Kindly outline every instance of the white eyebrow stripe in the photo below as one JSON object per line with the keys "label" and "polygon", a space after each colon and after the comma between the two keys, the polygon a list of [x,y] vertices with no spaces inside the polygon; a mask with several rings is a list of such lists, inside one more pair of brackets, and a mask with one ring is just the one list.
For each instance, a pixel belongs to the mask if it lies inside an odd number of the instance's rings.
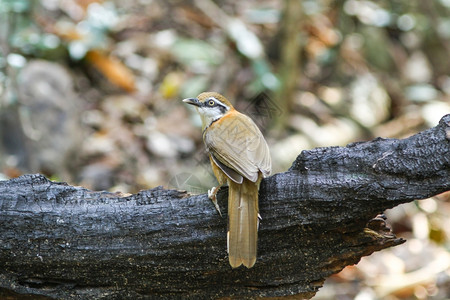
{"label": "white eyebrow stripe", "polygon": [[229,110],[229,106],[226,105],[220,101],[216,98],[212,96],[207,99],[208,100],[213,100],[215,101],[222,106],[226,108],[227,112]]}

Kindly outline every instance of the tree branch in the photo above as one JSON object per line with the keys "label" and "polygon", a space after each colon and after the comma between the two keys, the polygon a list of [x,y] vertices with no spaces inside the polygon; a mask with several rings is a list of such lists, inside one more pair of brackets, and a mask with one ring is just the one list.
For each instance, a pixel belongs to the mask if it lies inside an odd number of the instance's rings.
{"label": "tree branch", "polygon": [[[392,234],[380,213],[399,204],[429,197],[450,190],[450,115],[443,117],[438,126],[402,140],[379,138],[369,142],[351,144],[346,147],[317,148],[300,154],[288,172],[277,174],[262,181],[260,195],[260,212],[263,217],[259,232],[258,261],[253,269],[230,269],[226,253],[226,217],[220,219],[206,195],[191,196],[181,191],[167,190],[160,187],[128,196],[104,192],[95,192],[61,183],[51,182],[40,175],[27,175],[0,183],[0,296],[23,297],[40,295],[66,299],[93,298],[124,299],[152,297],[166,297],[277,296],[297,294],[305,298],[312,297],[327,277],[348,265],[357,263],[361,257],[404,242]],[[225,207],[226,192],[225,188],[219,195],[219,203]]]}

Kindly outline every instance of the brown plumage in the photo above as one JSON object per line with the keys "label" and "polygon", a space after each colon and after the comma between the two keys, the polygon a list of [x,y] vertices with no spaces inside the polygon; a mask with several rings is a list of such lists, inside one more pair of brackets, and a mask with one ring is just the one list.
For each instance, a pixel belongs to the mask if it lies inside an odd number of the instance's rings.
{"label": "brown plumage", "polygon": [[215,195],[222,184],[227,183],[229,187],[228,206],[228,251],[230,265],[234,268],[243,265],[250,268],[255,264],[257,249],[258,213],[258,192],[261,179],[269,175],[271,171],[271,159],[267,144],[262,134],[254,122],[247,116],[238,112],[224,96],[214,92],[201,93],[197,98],[184,99],[185,103],[195,105],[202,119],[203,129],[203,139],[209,154],[213,171],[219,183],[218,187],[209,191],[209,196],[218,208]]}

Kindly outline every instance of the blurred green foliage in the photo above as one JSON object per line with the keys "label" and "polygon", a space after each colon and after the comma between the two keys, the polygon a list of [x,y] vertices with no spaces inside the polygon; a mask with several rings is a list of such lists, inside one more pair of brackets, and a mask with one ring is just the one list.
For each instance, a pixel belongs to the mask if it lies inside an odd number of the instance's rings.
{"label": "blurred green foliage", "polygon": [[[150,107],[160,99],[178,99],[192,96],[209,89],[215,89],[238,101],[249,101],[259,94],[267,94],[283,112],[269,121],[282,123],[279,139],[291,135],[301,148],[329,145],[342,145],[351,141],[371,138],[377,135],[399,137],[435,124],[448,107],[450,91],[450,26],[450,1],[363,0],[321,1],[304,0],[289,6],[294,0],[239,3],[228,1],[197,0],[191,5],[174,1],[107,1],[85,0],[54,1],[0,0],[0,105],[17,104],[18,77],[21,69],[34,58],[56,61],[76,72],[76,86],[82,98],[98,104],[102,97],[91,99],[92,95],[113,95],[117,92],[137,92],[138,97],[148,99]],[[297,153],[279,154],[280,171],[287,168]],[[290,6],[295,8],[298,19],[286,18]]]}

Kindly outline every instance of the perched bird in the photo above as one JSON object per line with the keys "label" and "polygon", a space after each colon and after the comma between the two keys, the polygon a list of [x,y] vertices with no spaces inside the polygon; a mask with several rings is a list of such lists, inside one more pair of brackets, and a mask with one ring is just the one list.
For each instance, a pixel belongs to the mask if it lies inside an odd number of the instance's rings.
{"label": "perched bird", "polygon": [[219,185],[208,191],[208,195],[218,209],[216,197],[217,192],[222,185],[227,183],[229,188],[228,205],[228,228],[227,241],[230,267],[236,268],[242,264],[248,268],[253,267],[256,261],[258,221],[258,191],[261,180],[271,173],[271,159],[268,146],[260,130],[251,118],[237,111],[225,97],[215,92],[203,92],[196,98],[183,99],[184,102],[195,106],[201,117],[202,123],[203,139],[210,158],[212,168]]}

